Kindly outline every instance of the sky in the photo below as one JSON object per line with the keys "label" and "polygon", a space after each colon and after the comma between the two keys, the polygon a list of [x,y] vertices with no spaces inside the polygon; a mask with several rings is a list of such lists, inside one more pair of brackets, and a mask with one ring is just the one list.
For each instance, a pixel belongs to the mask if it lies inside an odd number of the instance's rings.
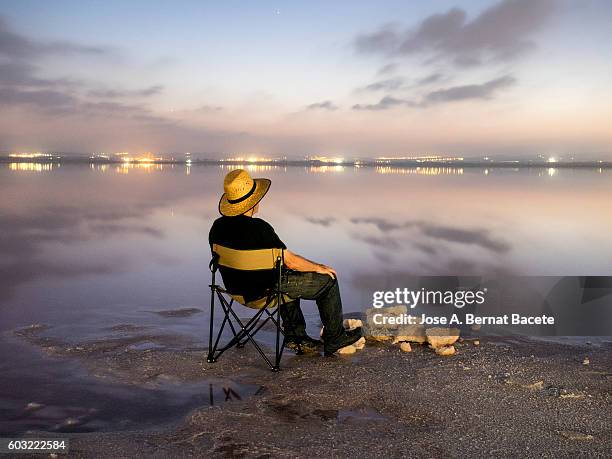
{"label": "sky", "polygon": [[310,155],[353,157],[399,156],[430,153],[523,157],[537,154],[612,159],[612,2],[604,0],[392,1],[180,1],[0,1],[0,151],[116,152],[199,153],[212,157],[243,155],[302,157]]}

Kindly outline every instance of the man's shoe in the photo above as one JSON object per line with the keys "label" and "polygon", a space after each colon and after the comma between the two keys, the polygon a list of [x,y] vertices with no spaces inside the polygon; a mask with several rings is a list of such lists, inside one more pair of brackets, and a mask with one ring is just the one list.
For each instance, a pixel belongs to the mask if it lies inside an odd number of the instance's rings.
{"label": "man's shoe", "polygon": [[332,342],[328,343],[326,340],[325,344],[324,349],[325,356],[329,356],[333,355],[336,351],[342,348],[350,345],[356,342],[360,339],[362,335],[362,331],[361,327],[356,328],[356,329],[348,331],[344,331],[337,339]]}
{"label": "man's shoe", "polygon": [[293,350],[298,354],[305,353],[318,353],[318,347],[323,343],[320,341],[312,338],[308,336],[291,338],[286,341],[285,346],[286,347]]}

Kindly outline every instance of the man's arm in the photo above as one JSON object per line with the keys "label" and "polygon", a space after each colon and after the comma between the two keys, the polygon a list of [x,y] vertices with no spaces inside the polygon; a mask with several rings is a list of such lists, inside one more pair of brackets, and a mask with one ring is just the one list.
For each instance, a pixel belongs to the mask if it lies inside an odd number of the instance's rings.
{"label": "man's arm", "polygon": [[311,261],[286,249],[284,252],[284,262],[287,268],[295,271],[308,272],[316,272],[322,274],[327,274],[333,278],[337,277],[335,270],[325,265]]}

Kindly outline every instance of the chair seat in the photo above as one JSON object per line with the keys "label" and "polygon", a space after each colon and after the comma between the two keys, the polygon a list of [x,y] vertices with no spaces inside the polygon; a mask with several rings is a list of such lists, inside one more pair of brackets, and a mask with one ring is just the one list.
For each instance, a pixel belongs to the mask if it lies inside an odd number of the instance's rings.
{"label": "chair seat", "polygon": [[[220,287],[217,287],[221,292],[229,295],[236,301],[241,304],[247,307],[254,309],[261,309],[265,307],[271,309],[277,307],[278,299],[276,295],[270,298],[266,296],[258,299],[247,302],[242,295],[233,294],[224,289]],[[281,305],[289,302],[294,301],[294,299],[285,294],[281,294]]]}

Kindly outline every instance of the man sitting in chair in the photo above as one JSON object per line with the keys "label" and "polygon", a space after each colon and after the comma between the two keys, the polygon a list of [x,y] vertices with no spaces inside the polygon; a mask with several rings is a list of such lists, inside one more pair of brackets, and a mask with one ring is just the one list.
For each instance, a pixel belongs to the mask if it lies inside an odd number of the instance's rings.
{"label": "man sitting in chair", "polygon": [[[307,352],[316,352],[321,342],[308,336],[306,332],[306,323],[300,307],[300,299],[315,300],[324,326],[323,338],[325,355],[331,355],[341,348],[354,343],[361,337],[361,329],[346,331],[343,327],[342,306],[336,272],[328,266],[310,261],[288,250],[269,223],[253,215],[259,211],[259,203],[269,189],[271,180],[262,178],[252,179],[246,170],[236,169],[227,174],[224,181],[224,193],[220,199],[219,210],[222,216],[213,223],[209,236],[209,245],[217,244],[237,250],[249,250],[279,248],[284,249],[284,265],[282,270],[281,291],[294,300],[284,304],[280,309],[285,337],[286,346],[295,350],[301,349]],[[258,298],[264,297],[267,291],[275,282],[274,273],[259,273],[260,277],[251,275],[247,278],[239,279],[229,279],[228,273],[221,272],[226,288],[231,289],[228,283],[241,282],[240,289],[245,297]]]}

